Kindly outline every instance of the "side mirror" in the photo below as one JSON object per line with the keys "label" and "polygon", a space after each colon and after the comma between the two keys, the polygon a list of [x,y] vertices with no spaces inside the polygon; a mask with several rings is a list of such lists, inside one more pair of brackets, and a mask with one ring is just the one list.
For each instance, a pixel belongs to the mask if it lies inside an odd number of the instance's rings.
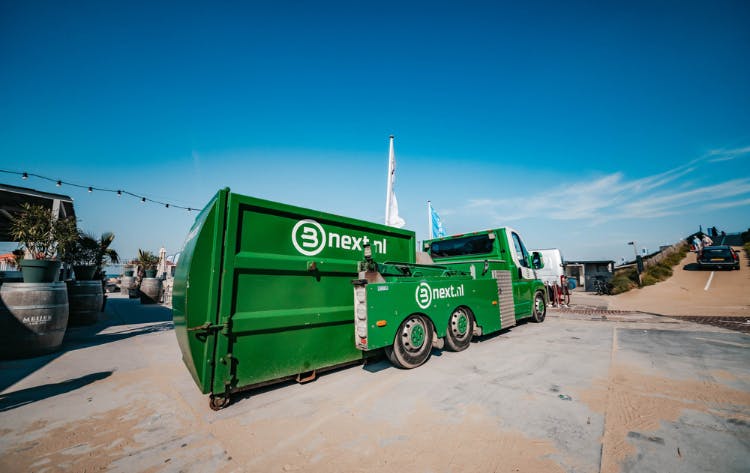
{"label": "side mirror", "polygon": [[533,252],[532,255],[532,265],[533,269],[542,269],[544,266],[541,254],[538,252]]}

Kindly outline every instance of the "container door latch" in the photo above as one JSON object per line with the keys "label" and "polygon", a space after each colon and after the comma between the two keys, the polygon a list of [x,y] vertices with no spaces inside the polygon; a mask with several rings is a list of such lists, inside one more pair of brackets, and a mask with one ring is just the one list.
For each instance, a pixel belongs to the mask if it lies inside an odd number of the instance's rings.
{"label": "container door latch", "polygon": [[212,324],[207,322],[199,326],[191,327],[187,328],[187,332],[196,332],[196,336],[199,340],[204,341],[208,336],[212,334],[223,330],[227,328],[227,324]]}

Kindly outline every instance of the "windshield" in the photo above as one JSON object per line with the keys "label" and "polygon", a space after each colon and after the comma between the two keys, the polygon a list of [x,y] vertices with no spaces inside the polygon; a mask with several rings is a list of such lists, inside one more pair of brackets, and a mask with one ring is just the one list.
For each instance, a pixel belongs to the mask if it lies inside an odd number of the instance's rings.
{"label": "windshield", "polygon": [[720,257],[729,258],[732,256],[730,250],[725,248],[706,248],[703,252],[704,257],[708,258],[715,257]]}
{"label": "windshield", "polygon": [[474,255],[483,255],[492,252],[493,248],[493,242],[487,234],[481,235],[470,236],[435,242],[431,243],[430,248],[430,255],[434,258],[441,258],[457,256]]}

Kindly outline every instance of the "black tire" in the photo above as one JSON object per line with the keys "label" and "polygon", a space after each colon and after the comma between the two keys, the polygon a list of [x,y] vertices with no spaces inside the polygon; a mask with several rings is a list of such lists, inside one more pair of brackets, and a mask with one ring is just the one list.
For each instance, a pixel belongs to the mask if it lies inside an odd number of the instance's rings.
{"label": "black tire", "polygon": [[413,314],[403,321],[396,334],[393,345],[385,348],[386,355],[395,366],[404,369],[413,369],[425,363],[430,356],[432,348],[433,330],[432,324],[426,317],[419,314]]}
{"label": "black tire", "polygon": [[474,319],[473,315],[469,309],[465,307],[459,307],[454,310],[449,319],[446,332],[445,343],[449,350],[459,352],[464,350],[469,347],[472,339],[474,328]]}
{"label": "black tire", "polygon": [[537,291],[535,295],[533,304],[532,313],[532,318],[534,322],[539,323],[543,322],[546,316],[546,302],[542,292]]}

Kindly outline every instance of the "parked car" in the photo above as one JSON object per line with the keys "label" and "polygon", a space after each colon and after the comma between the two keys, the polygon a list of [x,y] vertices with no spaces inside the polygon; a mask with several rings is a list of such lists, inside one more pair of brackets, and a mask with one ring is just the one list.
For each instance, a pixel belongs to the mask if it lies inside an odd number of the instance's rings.
{"label": "parked car", "polygon": [[710,268],[721,269],[725,268],[730,269],[740,269],[739,257],[738,253],[728,245],[705,246],[700,253],[697,260],[698,264],[701,268]]}

